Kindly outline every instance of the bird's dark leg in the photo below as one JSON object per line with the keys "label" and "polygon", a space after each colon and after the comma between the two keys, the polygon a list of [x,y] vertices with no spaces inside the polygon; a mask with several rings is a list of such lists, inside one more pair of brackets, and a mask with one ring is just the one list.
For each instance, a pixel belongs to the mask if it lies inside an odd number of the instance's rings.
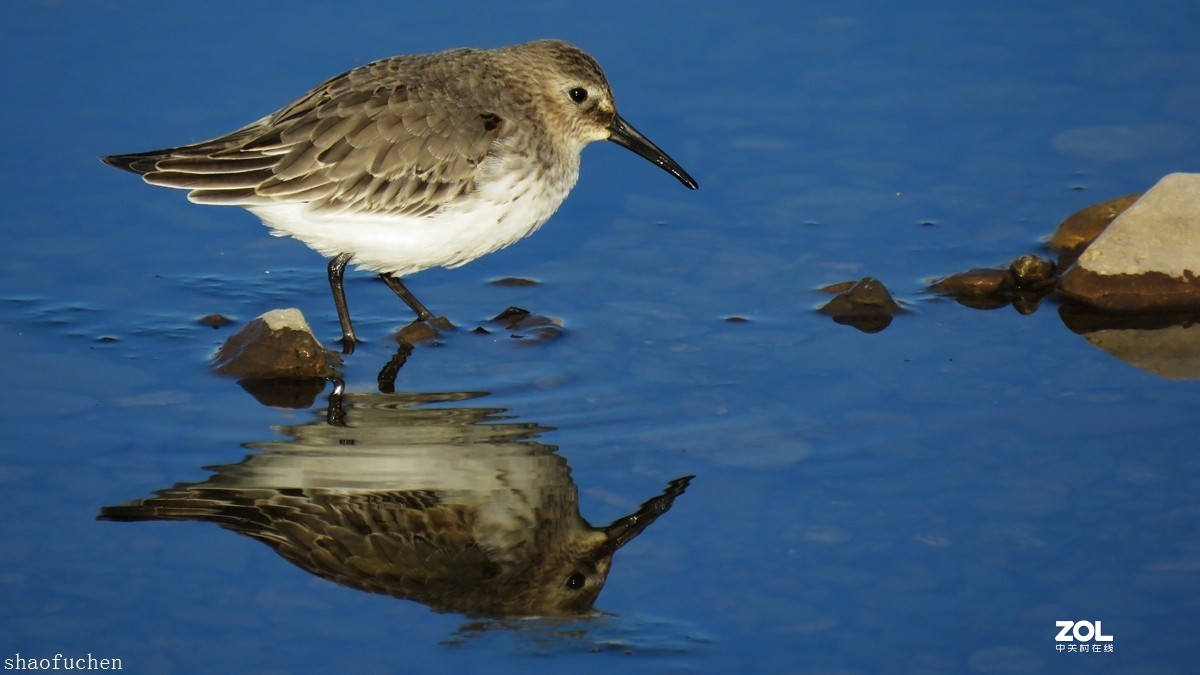
{"label": "bird's dark leg", "polygon": [[418,315],[418,320],[425,321],[432,321],[435,317],[404,285],[399,278],[386,273],[381,273],[380,278]]}
{"label": "bird's dark leg", "polygon": [[343,287],[343,276],[345,268],[354,255],[350,253],[342,253],[331,260],[328,266],[328,278],[343,335],[343,354],[353,354],[357,341],[351,321]]}

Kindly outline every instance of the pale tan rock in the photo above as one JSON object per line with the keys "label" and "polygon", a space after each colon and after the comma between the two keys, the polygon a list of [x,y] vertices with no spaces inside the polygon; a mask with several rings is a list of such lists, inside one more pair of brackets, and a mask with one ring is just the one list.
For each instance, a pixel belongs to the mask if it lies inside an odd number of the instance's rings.
{"label": "pale tan rock", "polygon": [[1080,256],[1075,265],[1064,276],[1059,290],[1069,299],[1108,311],[1125,312],[1145,312],[1187,309],[1200,307],[1200,194],[1200,174],[1177,173],[1166,176],[1112,222]]}

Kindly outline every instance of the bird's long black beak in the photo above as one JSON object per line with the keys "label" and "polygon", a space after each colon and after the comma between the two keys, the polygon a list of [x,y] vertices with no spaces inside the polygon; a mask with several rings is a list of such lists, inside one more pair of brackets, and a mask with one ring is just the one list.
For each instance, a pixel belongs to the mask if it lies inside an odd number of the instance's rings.
{"label": "bird's long black beak", "polygon": [[607,539],[602,549],[604,553],[610,555],[639,535],[660,516],[668,511],[677,497],[685,492],[693,476],[686,476],[670,482],[663,493],[643,503],[636,512],[615,521],[603,529]]}
{"label": "bird's long black beak", "polygon": [[694,179],[676,162],[652,142],[630,125],[618,115],[614,114],[613,120],[609,126],[610,133],[609,140],[632,151],[655,164],[673,175],[689,189],[697,189],[698,185]]}

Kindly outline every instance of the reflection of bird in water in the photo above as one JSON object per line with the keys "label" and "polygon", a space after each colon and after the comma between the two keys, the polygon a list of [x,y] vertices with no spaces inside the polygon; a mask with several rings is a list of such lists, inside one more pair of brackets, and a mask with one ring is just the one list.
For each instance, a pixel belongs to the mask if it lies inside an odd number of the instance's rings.
{"label": "reflection of bird in water", "polygon": [[157,496],[103,509],[99,518],[110,520],[205,520],[264,542],[289,561],[321,577],[349,587],[418,601],[436,610],[488,617],[579,614],[589,611],[606,580],[614,553],[653,523],[687,487],[691,477],[674,480],[663,493],[605,527],[592,527],[578,512],[577,490],[564,459],[551,446],[530,440],[545,429],[532,424],[498,422],[500,409],[409,407],[431,398],[348,394],[346,428],[314,423],[284,429],[293,439],[255,446],[262,451],[238,464],[217,467],[210,480],[157,491]]}

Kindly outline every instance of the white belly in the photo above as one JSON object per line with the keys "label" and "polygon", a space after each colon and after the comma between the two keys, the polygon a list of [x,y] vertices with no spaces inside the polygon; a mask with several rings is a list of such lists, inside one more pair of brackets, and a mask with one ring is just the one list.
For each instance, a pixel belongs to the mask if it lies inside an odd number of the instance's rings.
{"label": "white belly", "polygon": [[455,267],[511,244],[537,230],[558,208],[575,182],[560,186],[549,185],[528,175],[507,174],[482,186],[475,192],[432,214],[419,217],[358,212],[347,209],[336,211],[310,209],[306,202],[283,202],[245,207],[271,227],[276,236],[292,236],[327,257],[352,252],[352,263],[359,269],[404,276],[435,266]]}

